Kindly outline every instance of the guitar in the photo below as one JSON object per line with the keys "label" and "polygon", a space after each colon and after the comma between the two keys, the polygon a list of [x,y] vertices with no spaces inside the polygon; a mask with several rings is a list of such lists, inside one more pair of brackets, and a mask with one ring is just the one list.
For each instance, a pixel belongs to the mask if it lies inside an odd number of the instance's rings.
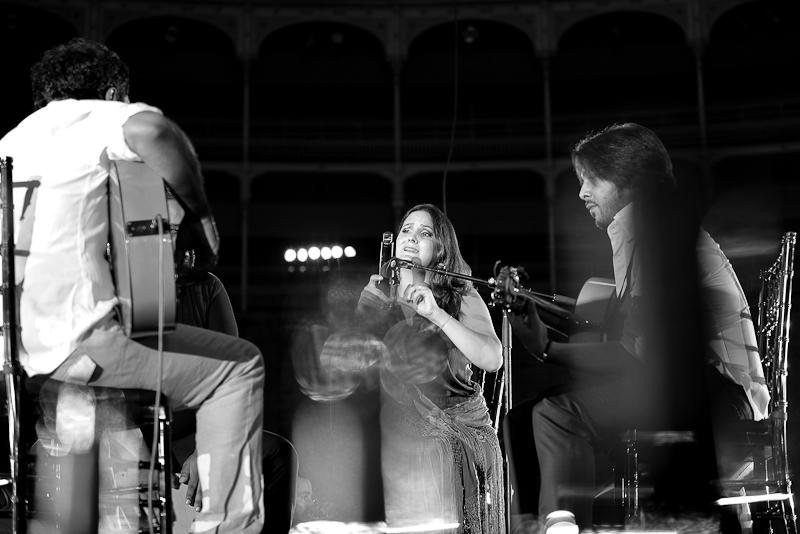
{"label": "guitar", "polygon": [[550,330],[571,341],[599,341],[603,339],[603,325],[610,301],[614,296],[616,289],[613,279],[595,277],[589,278],[583,285],[577,298],[573,299],[559,295],[548,295],[530,290],[520,286],[520,276],[525,274],[523,267],[496,266],[496,273],[493,279],[492,304],[507,306],[513,313],[522,313],[525,308],[525,301],[530,300],[536,304],[541,317],[548,323],[555,322],[547,325]]}
{"label": "guitar", "polygon": [[[164,329],[174,329],[176,302],[175,275],[172,237],[170,232],[164,180],[143,163],[112,161],[110,166],[109,185],[110,255],[115,286],[120,304],[122,326],[129,337],[157,334],[159,319],[159,277],[163,282],[163,305]],[[159,237],[158,214],[162,217],[162,231]],[[163,260],[159,266],[159,251]]]}
{"label": "guitar", "polygon": [[576,300],[575,307],[575,313],[590,323],[599,327],[575,332],[570,335],[570,342],[605,341],[606,334],[602,329],[610,303],[611,299],[615,298],[616,287],[613,279],[597,277],[588,278],[584,283]]}

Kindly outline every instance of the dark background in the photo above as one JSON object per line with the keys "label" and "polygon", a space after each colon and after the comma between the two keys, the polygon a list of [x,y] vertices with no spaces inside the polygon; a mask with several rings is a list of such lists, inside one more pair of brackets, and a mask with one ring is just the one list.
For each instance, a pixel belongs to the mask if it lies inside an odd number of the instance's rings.
{"label": "dark background", "polygon": [[[156,105],[188,131],[204,164],[207,187],[224,241],[217,273],[229,289],[243,334],[259,344],[268,362],[268,426],[291,435],[292,413],[301,396],[292,377],[291,346],[298,326],[325,321],[331,285],[337,288],[336,306],[352,302],[376,263],[381,233],[394,227],[401,212],[418,201],[444,205],[459,234],[462,250],[477,277],[490,278],[495,260],[527,268],[529,288],[575,296],[588,276],[611,276],[608,243],[585,213],[568,160],[569,148],[587,132],[614,122],[636,121],[655,130],[672,153],[677,177],[693,188],[704,210],[704,224],[731,260],[753,305],[760,269],[772,262],[782,231],[798,229],[800,180],[800,3],[789,0],[720,1],[664,0],[650,2],[561,0],[440,2],[363,0],[302,2],[186,0],[173,2],[34,0],[0,3],[0,56],[2,66],[0,131],[7,131],[32,111],[27,71],[45,49],[76,35],[105,41],[131,66],[131,99]],[[285,248],[313,245],[354,245],[356,258],[291,266],[282,260]],[[515,354],[514,391],[518,400],[529,398],[547,377],[524,353]],[[790,407],[797,396],[790,380]],[[797,357],[790,345],[790,368]]]}

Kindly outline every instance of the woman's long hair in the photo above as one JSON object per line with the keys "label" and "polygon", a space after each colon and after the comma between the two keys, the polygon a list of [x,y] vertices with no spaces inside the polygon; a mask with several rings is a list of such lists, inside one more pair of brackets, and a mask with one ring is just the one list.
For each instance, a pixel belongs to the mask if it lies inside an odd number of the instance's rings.
{"label": "woman's long hair", "polygon": [[[472,275],[471,269],[462,256],[454,228],[448,217],[437,207],[431,204],[419,204],[412,207],[403,215],[400,226],[401,228],[410,213],[417,211],[425,211],[431,216],[436,246],[432,266],[451,272],[468,275]],[[463,296],[472,283],[468,281],[439,274],[432,274],[430,281],[431,288],[438,305],[452,316],[457,317]]]}

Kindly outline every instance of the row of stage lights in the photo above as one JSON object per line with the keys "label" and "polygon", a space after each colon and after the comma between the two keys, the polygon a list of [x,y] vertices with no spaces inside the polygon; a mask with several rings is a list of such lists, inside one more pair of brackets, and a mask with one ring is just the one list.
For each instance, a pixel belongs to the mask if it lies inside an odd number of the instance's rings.
{"label": "row of stage lights", "polygon": [[351,258],[356,256],[356,251],[354,247],[350,246],[343,247],[335,245],[330,247],[326,246],[321,247],[313,246],[307,248],[303,247],[297,249],[291,248],[287,249],[284,254],[284,260],[291,264],[296,262],[303,263],[310,261],[314,261],[335,259],[337,260],[343,257]]}

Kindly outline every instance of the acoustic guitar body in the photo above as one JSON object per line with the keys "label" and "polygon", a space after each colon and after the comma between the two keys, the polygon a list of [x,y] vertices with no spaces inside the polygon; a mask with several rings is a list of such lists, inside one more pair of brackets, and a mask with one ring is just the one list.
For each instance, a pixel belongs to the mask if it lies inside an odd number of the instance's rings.
{"label": "acoustic guitar body", "polygon": [[[612,299],[615,297],[616,287],[613,279],[593,277],[585,281],[576,300],[575,309],[576,315],[594,325],[602,327]],[[605,341],[605,334],[602,328],[592,328],[572,333],[569,338],[570,342],[582,342]]]}
{"label": "acoustic guitar body", "polygon": [[[128,337],[138,337],[158,333],[159,313],[159,277],[163,282],[164,326],[166,330],[174,329],[176,302],[175,275],[172,238],[169,229],[167,204],[163,179],[143,163],[111,161],[109,180],[110,254],[113,275],[120,304],[122,325]],[[156,216],[161,214],[163,229],[160,236]]]}

